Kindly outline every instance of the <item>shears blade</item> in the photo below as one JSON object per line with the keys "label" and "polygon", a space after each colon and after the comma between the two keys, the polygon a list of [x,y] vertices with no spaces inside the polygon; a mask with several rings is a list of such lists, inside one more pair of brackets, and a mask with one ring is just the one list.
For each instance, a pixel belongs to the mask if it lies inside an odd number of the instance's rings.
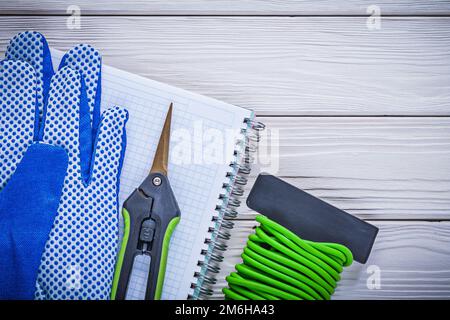
{"label": "shears blade", "polygon": [[173,103],[171,103],[168,110],[165,121],[164,125],[157,148],[153,163],[151,168],[150,173],[155,173],[157,172],[167,176],[168,172],[168,159],[169,155],[170,133],[171,121],[172,115]]}

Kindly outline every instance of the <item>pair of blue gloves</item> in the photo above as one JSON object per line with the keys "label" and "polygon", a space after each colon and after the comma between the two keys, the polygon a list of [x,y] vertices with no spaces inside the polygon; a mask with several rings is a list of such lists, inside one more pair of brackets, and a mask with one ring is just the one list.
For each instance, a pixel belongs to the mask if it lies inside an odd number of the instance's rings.
{"label": "pair of blue gloves", "polygon": [[4,60],[0,62],[0,299],[109,299],[117,250],[118,230],[118,198],[120,173],[126,145],[125,126],[128,116],[125,109],[118,107],[109,108],[100,115],[101,79],[101,57],[95,49],[86,45],[76,46],[65,54],[56,73],[53,68],[51,56],[45,37],[36,32],[25,32],[16,36],[10,41]]}

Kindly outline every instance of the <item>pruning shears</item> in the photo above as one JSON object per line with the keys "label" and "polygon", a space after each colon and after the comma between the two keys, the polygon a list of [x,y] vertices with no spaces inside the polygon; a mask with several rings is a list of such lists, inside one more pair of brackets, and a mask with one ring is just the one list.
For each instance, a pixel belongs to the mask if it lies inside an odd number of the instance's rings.
{"label": "pruning shears", "polygon": [[137,189],[130,195],[123,205],[122,213],[124,220],[124,234],[115,272],[111,296],[112,300],[125,300],[132,270],[136,255],[150,255],[150,266],[145,295],[145,300],[159,300],[161,296],[165,273],[169,245],[172,234],[180,219],[180,211],[168,179],[168,163],[171,119],[173,105],[170,104],[150,173]]}

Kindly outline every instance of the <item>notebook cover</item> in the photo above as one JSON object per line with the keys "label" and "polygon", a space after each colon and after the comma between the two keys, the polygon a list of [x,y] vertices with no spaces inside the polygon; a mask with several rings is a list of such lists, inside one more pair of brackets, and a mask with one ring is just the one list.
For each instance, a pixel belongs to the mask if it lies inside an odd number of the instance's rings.
{"label": "notebook cover", "polygon": [[355,260],[362,263],[366,263],[378,232],[378,228],[343,211],[295,187],[272,175],[260,173],[247,199],[247,206],[288,228],[303,239],[319,242],[330,242],[342,244],[348,247],[352,252]]}

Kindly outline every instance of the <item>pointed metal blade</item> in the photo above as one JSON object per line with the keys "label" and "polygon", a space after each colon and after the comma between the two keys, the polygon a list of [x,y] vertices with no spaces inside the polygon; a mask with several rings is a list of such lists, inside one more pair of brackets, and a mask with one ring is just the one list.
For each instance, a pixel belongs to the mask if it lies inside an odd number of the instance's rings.
{"label": "pointed metal blade", "polygon": [[171,103],[168,111],[164,125],[157,148],[154,159],[152,167],[150,171],[152,173],[158,172],[167,176],[168,170],[169,147],[170,141],[170,133],[171,121],[172,115],[173,103]]}

